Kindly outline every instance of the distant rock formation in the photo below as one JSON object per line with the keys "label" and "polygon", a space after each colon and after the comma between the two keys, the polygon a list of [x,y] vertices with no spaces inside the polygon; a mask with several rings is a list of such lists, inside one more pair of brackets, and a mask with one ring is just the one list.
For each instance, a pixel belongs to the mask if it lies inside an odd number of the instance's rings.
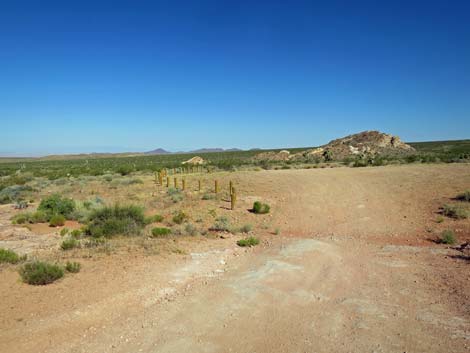
{"label": "distant rock formation", "polygon": [[182,164],[199,165],[201,165],[205,163],[205,160],[202,158],[198,156],[196,156],[186,161],[182,162]]}
{"label": "distant rock formation", "polygon": [[366,155],[376,156],[381,155],[395,156],[411,154],[415,152],[414,148],[407,144],[401,141],[399,137],[387,134],[377,131],[365,131],[334,140],[325,145],[319,147],[294,154],[291,154],[287,151],[260,153],[254,157],[255,160],[284,161],[295,160],[300,161],[304,161],[316,159],[331,160],[343,160],[350,157],[362,157]]}

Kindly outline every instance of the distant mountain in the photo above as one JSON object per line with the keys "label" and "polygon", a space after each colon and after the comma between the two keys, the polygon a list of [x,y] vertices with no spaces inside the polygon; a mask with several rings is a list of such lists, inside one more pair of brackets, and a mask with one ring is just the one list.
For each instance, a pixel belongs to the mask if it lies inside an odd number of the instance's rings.
{"label": "distant mountain", "polygon": [[157,149],[151,151],[145,152],[143,153],[146,155],[157,155],[168,154],[172,153],[161,148],[157,148]]}
{"label": "distant mountain", "polygon": [[203,149],[199,149],[188,152],[189,153],[207,153],[226,152],[230,152],[241,151],[243,150],[235,148],[224,150],[226,149],[220,148],[201,148]]}

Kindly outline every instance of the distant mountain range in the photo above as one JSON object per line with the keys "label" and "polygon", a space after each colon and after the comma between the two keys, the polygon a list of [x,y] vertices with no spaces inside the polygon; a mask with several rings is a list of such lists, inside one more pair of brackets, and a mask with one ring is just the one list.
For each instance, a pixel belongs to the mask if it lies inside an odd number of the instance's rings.
{"label": "distant mountain range", "polygon": [[241,149],[235,148],[228,149],[218,148],[203,148],[195,150],[187,151],[174,152],[170,152],[162,148],[158,148],[152,151],[144,152],[145,155],[154,155],[175,154],[196,153],[208,153],[227,152],[231,152],[242,151]]}

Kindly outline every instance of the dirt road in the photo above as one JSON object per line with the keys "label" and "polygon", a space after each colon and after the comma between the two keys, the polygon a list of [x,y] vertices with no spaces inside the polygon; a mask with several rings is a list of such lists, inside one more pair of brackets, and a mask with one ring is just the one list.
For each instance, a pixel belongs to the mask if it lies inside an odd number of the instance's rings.
{"label": "dirt road", "polygon": [[[96,302],[70,303],[57,299],[57,310],[22,320],[0,333],[0,351],[37,352],[389,352],[468,352],[470,348],[469,272],[468,261],[458,258],[459,251],[426,240],[445,227],[457,228],[460,239],[467,239],[470,227],[468,220],[442,224],[432,222],[440,204],[470,185],[470,168],[466,165],[446,166],[410,166],[381,168],[281,171],[240,174],[238,182],[243,181],[245,196],[240,200],[248,205],[255,198],[261,196],[273,205],[273,215],[268,222],[282,227],[284,235],[267,239],[269,246],[244,252],[225,240],[217,245],[218,249],[191,253],[186,260],[158,267],[151,258],[127,269],[126,273],[107,283],[116,292],[96,293]],[[15,284],[7,275],[11,291],[18,295],[23,284]],[[30,295],[33,301],[48,293],[40,288]],[[78,288],[80,281],[74,279],[68,282],[71,287]],[[61,287],[61,296],[69,294],[67,287]],[[93,288],[83,288],[93,297]]]}

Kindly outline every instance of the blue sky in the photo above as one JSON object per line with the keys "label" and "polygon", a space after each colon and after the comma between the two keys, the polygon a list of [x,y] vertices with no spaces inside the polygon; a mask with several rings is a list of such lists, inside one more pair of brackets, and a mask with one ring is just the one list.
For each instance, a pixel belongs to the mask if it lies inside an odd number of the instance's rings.
{"label": "blue sky", "polygon": [[37,155],[55,153],[143,151],[161,147],[175,151],[202,147],[247,148],[314,146],[354,132],[376,129],[401,136],[406,141],[457,139],[470,138],[470,1],[221,1],[12,1],[0,0],[0,112],[1,126],[0,155]]}

